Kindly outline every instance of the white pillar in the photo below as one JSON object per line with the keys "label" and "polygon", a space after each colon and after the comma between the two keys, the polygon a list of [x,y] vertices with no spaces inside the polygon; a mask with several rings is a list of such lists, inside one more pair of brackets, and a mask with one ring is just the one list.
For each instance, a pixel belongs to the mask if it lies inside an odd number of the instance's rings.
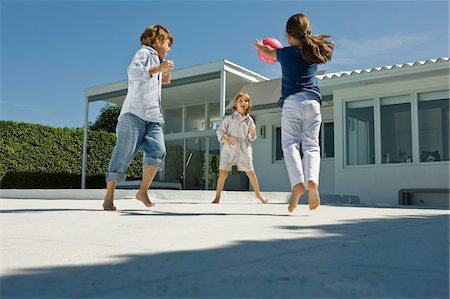
{"label": "white pillar", "polygon": [[224,70],[222,70],[220,76],[220,114],[221,120],[222,120],[225,114],[226,102],[226,71]]}

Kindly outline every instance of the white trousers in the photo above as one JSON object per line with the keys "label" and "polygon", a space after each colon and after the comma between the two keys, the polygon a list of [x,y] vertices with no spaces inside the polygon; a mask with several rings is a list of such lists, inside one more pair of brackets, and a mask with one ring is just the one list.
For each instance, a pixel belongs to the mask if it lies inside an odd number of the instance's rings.
{"label": "white trousers", "polygon": [[[320,158],[319,134],[322,120],[319,101],[313,100],[307,100],[299,101],[288,97],[284,103],[282,110],[281,131],[281,136],[282,148],[291,186],[292,187],[302,182],[307,190],[308,188],[308,182],[312,181],[319,184]],[[303,159],[300,153],[300,146],[303,153]]]}

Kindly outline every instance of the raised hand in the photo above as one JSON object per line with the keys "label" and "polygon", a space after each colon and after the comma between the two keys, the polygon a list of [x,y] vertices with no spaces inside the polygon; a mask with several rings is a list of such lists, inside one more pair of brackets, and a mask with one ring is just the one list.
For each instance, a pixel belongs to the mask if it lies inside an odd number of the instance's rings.
{"label": "raised hand", "polygon": [[161,62],[160,67],[160,71],[164,73],[165,72],[172,70],[173,70],[174,66],[174,64],[173,60],[164,60],[166,61]]}
{"label": "raised hand", "polygon": [[170,84],[171,82],[171,73],[167,72],[168,73],[163,73],[162,82],[164,84]]}
{"label": "raised hand", "polygon": [[256,129],[253,127],[249,126],[248,128],[248,132],[253,139],[256,135]]}

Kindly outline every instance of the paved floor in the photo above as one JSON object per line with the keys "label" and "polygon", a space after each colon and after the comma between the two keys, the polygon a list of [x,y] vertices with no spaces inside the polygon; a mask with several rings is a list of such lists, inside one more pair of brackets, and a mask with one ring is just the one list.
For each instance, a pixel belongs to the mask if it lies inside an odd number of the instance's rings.
{"label": "paved floor", "polygon": [[285,298],[449,298],[449,210],[340,205],[323,205],[312,213],[302,204],[293,214],[289,214],[284,200],[273,200],[271,204],[261,205],[253,198],[213,205],[207,201],[187,199],[180,191],[179,197],[171,200],[156,200],[156,206],[149,210],[136,200],[126,199],[116,201],[118,212],[101,211],[101,200],[53,199],[0,199],[1,233],[1,298]]}

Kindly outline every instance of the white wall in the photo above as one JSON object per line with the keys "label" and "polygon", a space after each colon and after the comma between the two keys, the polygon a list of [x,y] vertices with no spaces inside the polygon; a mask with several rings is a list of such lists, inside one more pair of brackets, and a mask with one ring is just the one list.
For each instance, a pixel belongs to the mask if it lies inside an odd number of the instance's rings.
{"label": "white wall", "polygon": [[398,193],[399,189],[408,188],[414,189],[429,188],[437,188],[439,189],[448,188],[449,174],[449,166],[448,162],[437,162],[432,165],[416,165],[412,163],[404,164],[387,164],[378,166],[350,168],[344,168],[336,169],[335,180],[335,188],[336,194],[358,195],[361,203],[372,204],[376,203],[391,204],[398,204]]}
{"label": "white wall", "polygon": [[[418,132],[413,127],[413,163],[397,164],[382,164],[379,157],[374,165],[345,166],[344,151],[345,136],[344,131],[344,123],[345,105],[344,100],[361,99],[390,96],[443,89],[448,89],[449,75],[431,76],[420,79],[400,80],[390,79],[390,83],[380,83],[359,87],[343,89],[334,89],[335,148],[335,193],[340,194],[358,195],[362,203],[375,203],[398,204],[398,190],[404,188],[449,188],[449,161],[429,163],[419,163]],[[417,114],[412,113],[413,123],[417,124]],[[376,135],[375,144],[380,143],[380,137]],[[376,155],[380,155],[379,151],[376,147]],[[416,105],[413,98],[413,106]]]}
{"label": "white wall", "polygon": [[[273,162],[272,151],[272,147],[275,142],[272,130],[273,126],[280,125],[281,121],[281,110],[280,112],[270,113],[259,115],[252,114],[255,120],[258,134],[258,138],[252,143],[253,147],[253,158],[255,171],[258,178],[259,184],[262,191],[285,191],[289,192],[290,188],[286,167],[284,162],[281,161]],[[261,126],[265,126],[265,138],[263,139],[260,134],[260,130]]]}
{"label": "white wall", "polygon": [[[418,132],[413,130],[413,163],[395,164],[381,164],[381,136],[375,136],[377,146],[375,150],[378,157],[375,165],[364,165],[344,166],[344,145],[345,139],[343,123],[344,119],[344,100],[353,100],[384,97],[443,89],[448,89],[449,75],[432,76],[426,74],[427,78],[395,80],[391,78],[388,83],[377,82],[358,87],[346,88],[334,87],[333,96],[333,107],[322,107],[323,122],[334,121],[335,157],[321,160],[320,186],[321,194],[357,195],[362,203],[393,204],[398,204],[398,190],[404,188],[449,188],[449,173],[450,161],[445,161],[430,163],[419,163]],[[254,165],[262,191],[290,191],[290,186],[286,169],[284,162],[273,162],[273,152],[272,148],[274,143],[273,127],[281,124],[281,111],[272,109],[268,111],[258,111],[251,113],[256,121],[258,133],[261,126],[266,126],[266,136],[264,140],[258,134],[258,139],[253,143]],[[412,123],[417,124],[417,114],[413,114]]]}
{"label": "white wall", "polygon": [[[319,189],[322,194],[335,194],[335,180],[334,176],[335,172],[334,167],[334,158],[321,158],[321,163],[319,181]],[[322,106],[321,109],[322,119],[322,123],[329,122],[334,122],[333,113],[333,106]],[[323,149],[322,150],[323,153]]]}

